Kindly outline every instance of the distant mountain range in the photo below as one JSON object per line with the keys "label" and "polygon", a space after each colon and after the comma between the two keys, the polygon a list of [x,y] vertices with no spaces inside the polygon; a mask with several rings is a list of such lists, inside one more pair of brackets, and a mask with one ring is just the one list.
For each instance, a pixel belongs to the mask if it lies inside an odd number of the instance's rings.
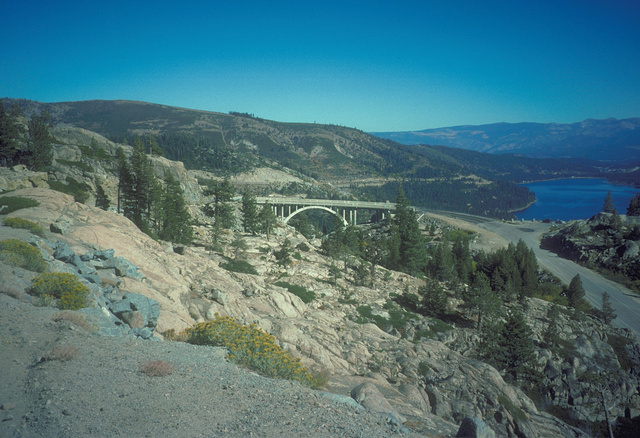
{"label": "distant mountain range", "polygon": [[516,154],[539,158],[586,158],[603,161],[628,163],[640,160],[640,118],[618,119],[610,118],[602,120],[587,119],[581,122],[569,124],[547,123],[503,123],[449,127],[416,131],[392,132],[371,132],[372,135],[408,145],[426,144],[447,146],[495,154]]}

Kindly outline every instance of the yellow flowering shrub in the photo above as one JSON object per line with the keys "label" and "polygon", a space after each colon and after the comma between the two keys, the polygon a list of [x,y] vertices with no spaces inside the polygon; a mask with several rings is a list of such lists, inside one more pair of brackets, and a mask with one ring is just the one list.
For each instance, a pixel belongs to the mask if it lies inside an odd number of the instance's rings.
{"label": "yellow flowering shrub", "polygon": [[7,239],[0,241],[0,260],[12,265],[35,272],[44,272],[48,267],[39,249],[33,246],[28,243],[18,239]]}
{"label": "yellow flowering shrub", "polygon": [[228,351],[228,359],[269,377],[296,380],[307,386],[318,387],[322,385],[323,381],[322,377],[316,377],[309,372],[299,359],[278,345],[274,336],[268,334],[253,324],[249,325],[242,325],[232,318],[227,316],[216,315],[215,319],[207,322],[199,323],[186,330],[189,343],[200,345],[208,345],[226,347]]}
{"label": "yellow flowering shrub", "polygon": [[58,299],[57,303],[57,307],[62,310],[77,310],[87,306],[87,298],[89,294],[88,288],[80,282],[75,275],[68,273],[42,273],[35,277],[29,290],[30,294],[40,297],[45,297],[49,296]]}
{"label": "yellow flowering shrub", "polygon": [[3,225],[8,226],[13,228],[24,229],[28,230],[34,234],[41,236],[43,236],[44,232],[42,228],[36,223],[19,217],[11,217],[3,219]]}

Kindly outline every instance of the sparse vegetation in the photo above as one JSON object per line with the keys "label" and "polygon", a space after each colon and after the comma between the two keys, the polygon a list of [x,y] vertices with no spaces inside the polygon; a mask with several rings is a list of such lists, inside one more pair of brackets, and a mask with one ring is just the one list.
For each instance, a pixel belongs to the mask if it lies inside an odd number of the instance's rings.
{"label": "sparse vegetation", "polygon": [[64,310],[77,310],[87,306],[87,300],[89,292],[86,286],[81,283],[75,275],[68,273],[43,273],[35,277],[28,292],[37,297],[51,297],[57,299],[56,304],[59,309]]}
{"label": "sparse vegetation", "polygon": [[35,207],[39,206],[41,204],[39,202],[33,199],[24,197],[16,196],[5,196],[0,198],[0,214],[5,215],[21,209]]}
{"label": "sparse vegetation", "polygon": [[164,377],[173,374],[174,370],[173,365],[169,362],[161,360],[150,360],[140,364],[140,372],[150,377]]}
{"label": "sparse vegetation", "polygon": [[312,301],[316,298],[316,294],[312,291],[302,286],[291,284],[283,281],[279,281],[273,284],[277,286],[282,287],[286,289],[291,293],[297,296],[306,304]]}
{"label": "sparse vegetation", "polygon": [[82,315],[74,311],[66,310],[57,313],[52,317],[53,321],[57,322],[65,320],[71,322],[77,326],[89,332],[93,332],[96,331],[96,327],[89,323],[86,318]]}
{"label": "sparse vegetation", "polygon": [[22,218],[16,217],[9,218],[5,218],[3,221],[3,225],[15,228],[21,229],[25,229],[38,236],[43,236],[44,232],[42,228],[36,223]]}
{"label": "sparse vegetation", "polygon": [[0,260],[11,265],[35,272],[44,272],[49,267],[42,256],[41,252],[35,247],[25,242],[18,239],[6,239],[1,241],[0,242]]}
{"label": "sparse vegetation", "polygon": [[79,351],[78,348],[72,345],[58,345],[53,348],[45,353],[42,357],[41,361],[56,361],[65,362],[71,360],[77,356]]}
{"label": "sparse vegetation", "polygon": [[73,178],[67,176],[66,182],[56,181],[48,181],[49,186],[53,190],[68,194],[73,196],[75,201],[80,203],[84,203],[88,198],[91,190],[90,186],[83,182],[79,182]]}
{"label": "sparse vegetation", "polygon": [[253,266],[249,262],[242,260],[232,260],[220,263],[220,267],[227,270],[232,272],[243,273],[247,274],[258,275],[258,273]]}
{"label": "sparse vegetation", "polygon": [[216,315],[215,319],[207,322],[197,324],[186,331],[189,343],[200,345],[210,345],[228,348],[228,359],[234,362],[247,367],[268,377],[295,380],[307,386],[316,387],[320,386],[323,379],[312,375],[302,364],[301,360],[279,346],[273,336],[266,333],[253,324],[248,326],[239,323],[231,317]]}

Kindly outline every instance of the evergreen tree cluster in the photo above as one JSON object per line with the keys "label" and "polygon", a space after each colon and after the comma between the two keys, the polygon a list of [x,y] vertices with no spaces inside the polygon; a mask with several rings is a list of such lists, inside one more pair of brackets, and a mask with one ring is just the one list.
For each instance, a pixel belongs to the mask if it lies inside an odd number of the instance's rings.
{"label": "evergreen tree cluster", "polygon": [[145,153],[145,146],[142,140],[138,138],[134,142],[132,155],[127,158],[122,148],[118,149],[116,153],[118,180],[117,211],[124,214],[128,218],[142,231],[154,237],[182,244],[190,244],[193,238],[192,221],[183,197],[183,192],[178,181],[168,172],[165,176],[164,184],[160,183],[154,174],[151,162]]}
{"label": "evergreen tree cluster", "polygon": [[390,182],[380,186],[359,188],[360,195],[379,200],[392,199],[397,191],[398,185],[402,185],[404,193],[412,200],[413,205],[428,208],[469,213],[484,216],[500,218],[511,218],[514,211],[535,201],[535,195],[527,188],[508,181],[495,181],[488,184],[479,185],[476,180],[469,178],[443,179],[435,180],[411,179],[401,182]]}
{"label": "evergreen tree cluster", "polygon": [[21,164],[26,165],[30,170],[41,171],[47,170],[51,165],[53,160],[53,152],[52,145],[55,140],[49,132],[50,125],[48,113],[34,114],[27,123],[27,129],[19,122],[20,110],[18,106],[13,106],[9,112],[5,110],[4,105],[0,101],[0,166],[9,166]]}

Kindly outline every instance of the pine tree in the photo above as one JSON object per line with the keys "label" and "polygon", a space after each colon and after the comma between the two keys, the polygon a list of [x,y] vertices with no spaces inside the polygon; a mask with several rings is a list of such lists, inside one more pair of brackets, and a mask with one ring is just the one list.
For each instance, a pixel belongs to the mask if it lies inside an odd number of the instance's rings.
{"label": "pine tree", "polygon": [[469,243],[468,239],[462,236],[456,236],[456,237],[453,243],[452,252],[454,263],[454,268],[457,275],[458,279],[464,283],[468,283],[472,268],[472,261],[469,248]]}
{"label": "pine tree", "polygon": [[219,229],[231,229],[235,224],[234,209],[231,203],[232,199],[235,194],[235,190],[227,177],[221,182],[215,181],[209,181],[204,192],[206,196],[213,196],[213,206],[209,205],[205,213],[214,218],[215,226]]}
{"label": "pine tree", "polygon": [[615,205],[613,199],[611,191],[608,191],[604,201],[603,204],[603,212],[608,213],[613,213],[615,209]]}
{"label": "pine tree", "polygon": [[48,123],[48,115],[46,113],[39,115],[33,115],[28,124],[28,131],[26,165],[29,169],[39,171],[45,170],[52,165],[53,157],[53,151],[52,147],[53,137],[50,135]]}
{"label": "pine tree", "polygon": [[293,251],[290,240],[286,238],[283,243],[280,249],[274,252],[274,256],[275,256],[278,264],[282,266],[287,266],[291,264],[291,256]]}
{"label": "pine tree", "polygon": [[545,329],[542,334],[544,340],[552,349],[556,347],[559,343],[561,339],[559,335],[558,320],[560,313],[560,308],[557,304],[553,304],[547,308],[546,318],[548,321],[547,327]]}
{"label": "pine tree", "polygon": [[606,324],[610,324],[617,316],[611,304],[610,295],[606,291],[602,293],[602,302],[601,315],[603,319]]}
{"label": "pine tree", "polygon": [[240,254],[244,252],[248,247],[248,246],[245,240],[241,235],[237,234],[231,244],[234,254],[234,261],[238,261]]}
{"label": "pine tree", "polygon": [[431,258],[428,263],[427,268],[430,274],[441,281],[448,281],[451,279],[454,269],[453,255],[450,246],[449,242],[445,236],[440,244],[434,248]]}
{"label": "pine tree", "polygon": [[337,280],[342,277],[341,271],[339,267],[332,263],[329,267],[329,276],[333,278],[333,284],[335,285],[337,284]]}
{"label": "pine tree", "polygon": [[296,229],[300,233],[308,239],[313,238],[316,234],[316,230],[308,216],[304,212],[296,215],[289,220],[288,224]]}
{"label": "pine tree", "polygon": [[537,289],[538,285],[538,268],[537,259],[533,250],[527,247],[523,240],[519,240],[515,248],[515,257],[517,268],[518,268],[520,289],[518,292],[518,296],[521,301],[523,301],[525,297],[531,297]]}
{"label": "pine tree", "polygon": [[257,204],[256,198],[251,190],[247,189],[243,194],[242,199],[242,206],[241,208],[244,231],[248,233],[254,234],[259,231],[259,222]]}
{"label": "pine tree", "polygon": [[446,292],[436,280],[428,278],[427,277],[425,285],[420,287],[418,292],[423,298],[422,303],[424,311],[429,314],[437,317],[445,315],[448,310],[448,298]]}
{"label": "pine tree", "polygon": [[267,240],[269,240],[271,231],[276,224],[277,223],[277,219],[271,205],[267,201],[260,211],[259,216],[259,220],[261,227],[262,231],[265,232]]}
{"label": "pine tree", "polygon": [[188,211],[186,203],[183,196],[183,191],[178,181],[169,173],[167,173],[165,179],[166,186],[162,198],[158,224],[158,236],[162,239],[173,242],[187,245],[191,243],[193,239],[192,219]]}
{"label": "pine tree", "polygon": [[629,205],[627,208],[627,216],[640,216],[640,192],[637,192],[630,201]]}
{"label": "pine tree", "polygon": [[118,147],[116,151],[116,163],[118,176],[117,211],[119,213],[123,213],[125,217],[130,217],[131,213],[131,200],[133,196],[133,179],[130,166],[122,148]]}
{"label": "pine tree", "polygon": [[518,311],[513,311],[507,317],[505,321],[499,328],[497,335],[496,344],[498,348],[493,353],[493,359],[497,364],[499,369],[505,369],[507,376],[514,381],[531,376],[535,372],[533,368],[535,356],[535,351],[533,341],[533,332],[527,324],[523,314]]}
{"label": "pine tree", "polygon": [[463,307],[470,309],[476,313],[477,317],[477,327],[478,332],[482,332],[484,319],[492,320],[496,317],[500,315],[502,307],[502,301],[490,287],[489,280],[484,273],[478,272],[474,277],[472,283],[463,295],[464,303]]}
{"label": "pine tree", "polygon": [[[17,122],[16,117],[5,111],[4,106],[0,100],[0,166],[11,166],[17,162],[19,151],[19,140],[23,130],[22,126]],[[14,108],[18,108],[16,105]]]}
{"label": "pine tree", "polygon": [[129,217],[139,229],[146,233],[150,232],[151,226],[151,209],[153,204],[157,199],[159,194],[158,185],[150,162],[144,150],[144,144],[140,138],[135,138],[133,150],[130,160],[130,164],[132,180],[131,201],[131,217]]}
{"label": "pine tree", "polygon": [[584,290],[580,276],[578,274],[573,277],[566,291],[566,295],[570,306],[577,310],[582,310],[580,309],[582,302],[582,300],[585,294],[585,290]]}
{"label": "pine tree", "polygon": [[96,207],[106,211],[110,206],[110,202],[101,184],[96,184],[96,196],[95,205]]}
{"label": "pine tree", "polygon": [[427,257],[425,241],[421,231],[414,211],[410,208],[409,201],[405,195],[401,184],[399,184],[396,202],[396,208],[395,223],[397,224],[400,240],[399,256],[400,268],[405,272],[412,274],[418,274],[423,272],[427,264]]}

